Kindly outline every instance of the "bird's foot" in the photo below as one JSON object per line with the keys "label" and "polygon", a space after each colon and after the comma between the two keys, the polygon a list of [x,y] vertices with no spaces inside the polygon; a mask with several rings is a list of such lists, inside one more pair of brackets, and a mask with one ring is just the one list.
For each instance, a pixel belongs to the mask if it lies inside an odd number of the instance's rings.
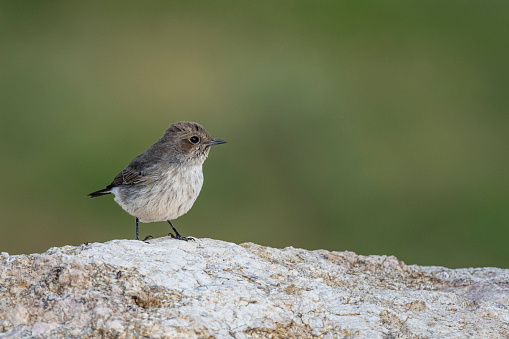
{"label": "bird's foot", "polygon": [[178,232],[175,236],[174,234],[170,232],[168,235],[169,236],[174,239],[186,241],[195,241],[196,239],[192,237],[185,237],[181,236]]}
{"label": "bird's foot", "polygon": [[147,240],[154,238],[153,236],[149,235],[147,235],[142,241],[148,244],[150,244]]}

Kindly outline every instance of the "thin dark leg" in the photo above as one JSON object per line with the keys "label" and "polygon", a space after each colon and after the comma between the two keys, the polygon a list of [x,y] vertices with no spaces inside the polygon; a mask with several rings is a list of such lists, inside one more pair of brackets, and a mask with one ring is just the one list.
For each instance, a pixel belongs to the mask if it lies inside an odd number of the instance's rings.
{"label": "thin dark leg", "polygon": [[136,240],[139,240],[139,234],[138,223],[139,221],[137,216],[136,219]]}
{"label": "thin dark leg", "polygon": [[[175,237],[173,234],[170,236],[177,238],[182,238],[182,237],[172,223],[171,220],[167,220],[167,221],[170,225],[175,233]],[[172,232],[168,233],[171,234],[171,233]]]}
{"label": "thin dark leg", "polygon": [[173,230],[175,233],[175,235],[174,235],[170,232],[168,235],[175,239],[187,241],[190,240],[195,240],[194,238],[190,237],[184,237],[180,235],[176,228],[175,228],[170,220],[167,220],[167,221],[171,226]]}
{"label": "thin dark leg", "polygon": [[[136,217],[136,240],[140,240],[139,237],[139,229],[138,225],[139,221],[138,217]],[[147,243],[149,243],[145,241],[151,238],[153,238],[153,236],[149,235],[148,235],[142,240]]]}

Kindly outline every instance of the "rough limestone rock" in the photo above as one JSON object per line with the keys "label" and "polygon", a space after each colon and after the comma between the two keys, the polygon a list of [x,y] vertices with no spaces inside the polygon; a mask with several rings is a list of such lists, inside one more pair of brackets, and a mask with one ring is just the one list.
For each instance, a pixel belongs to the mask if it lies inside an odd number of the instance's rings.
{"label": "rough limestone rock", "polygon": [[394,257],[380,256],[363,256],[350,252],[311,251],[292,248],[276,249],[249,243],[239,245],[210,239],[198,239],[194,242],[179,241],[162,237],[148,244],[138,241],[120,240],[50,249],[46,253],[10,256],[6,253],[0,254],[0,338],[36,337],[41,338],[144,337],[156,338],[197,337],[238,338],[257,337],[396,338],[505,338],[509,337],[509,270],[486,268],[453,270],[440,267],[408,266]]}

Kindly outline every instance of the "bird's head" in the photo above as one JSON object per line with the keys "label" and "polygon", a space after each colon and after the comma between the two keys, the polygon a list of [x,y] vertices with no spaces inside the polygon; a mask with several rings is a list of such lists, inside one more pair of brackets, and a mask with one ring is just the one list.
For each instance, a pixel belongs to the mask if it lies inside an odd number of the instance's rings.
{"label": "bird's head", "polygon": [[172,148],[172,150],[179,160],[185,162],[194,162],[203,163],[209,153],[211,146],[226,143],[226,141],[219,139],[213,139],[203,127],[203,126],[195,122],[178,122],[169,126],[162,138],[163,143]]}

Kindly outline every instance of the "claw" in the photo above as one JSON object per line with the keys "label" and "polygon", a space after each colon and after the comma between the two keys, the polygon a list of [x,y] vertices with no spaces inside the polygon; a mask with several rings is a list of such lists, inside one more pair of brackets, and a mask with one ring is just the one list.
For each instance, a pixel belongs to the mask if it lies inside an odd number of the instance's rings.
{"label": "claw", "polygon": [[194,241],[195,239],[191,237],[185,237],[181,236],[174,226],[173,225],[170,220],[167,220],[167,221],[171,226],[173,230],[175,233],[175,235],[174,236],[171,232],[167,235],[174,239],[187,241],[192,240]]}
{"label": "claw", "polygon": [[154,236],[149,235],[147,235],[143,240],[145,243],[146,241],[147,240],[155,237],[152,237]]}
{"label": "claw", "polygon": [[192,237],[184,237],[179,234],[177,234],[177,236],[174,235],[170,232],[168,235],[172,238],[177,240],[190,241],[190,240],[192,241],[196,241],[196,239]]}

